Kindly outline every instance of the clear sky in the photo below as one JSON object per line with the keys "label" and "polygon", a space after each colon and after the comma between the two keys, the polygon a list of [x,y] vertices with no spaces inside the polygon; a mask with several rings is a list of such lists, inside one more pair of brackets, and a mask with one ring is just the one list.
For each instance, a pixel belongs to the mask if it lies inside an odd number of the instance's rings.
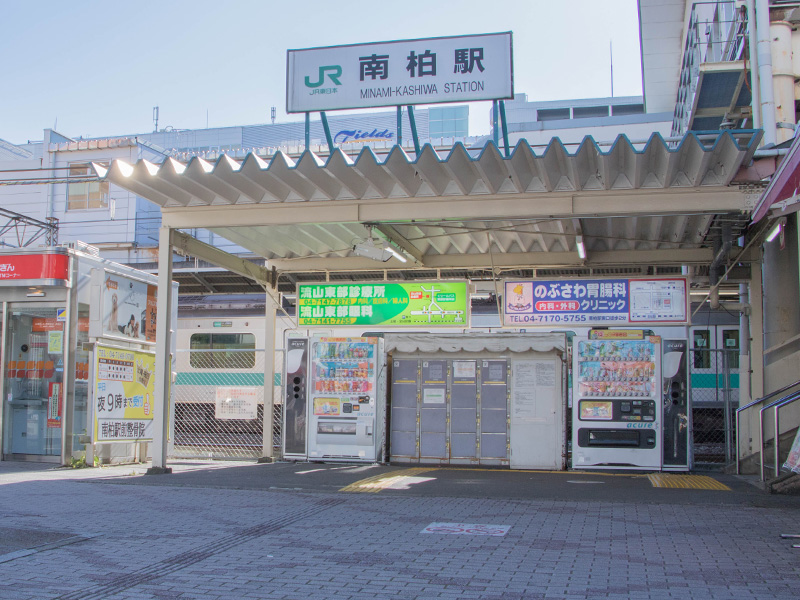
{"label": "clear sky", "polygon": [[[112,136],[153,131],[153,106],[159,106],[159,128],[187,129],[269,123],[271,106],[277,107],[277,122],[300,121],[301,115],[286,115],[285,87],[286,49],[416,38],[513,31],[514,89],[535,101],[611,96],[609,42],[613,45],[614,96],[642,95],[637,0],[430,0],[423,2],[380,0],[286,0],[137,0],[133,2],[82,0],[50,0],[28,1],[0,0],[0,137],[15,144],[42,139],[44,128],[53,128],[70,137]],[[490,132],[488,102],[470,106],[470,135]]]}

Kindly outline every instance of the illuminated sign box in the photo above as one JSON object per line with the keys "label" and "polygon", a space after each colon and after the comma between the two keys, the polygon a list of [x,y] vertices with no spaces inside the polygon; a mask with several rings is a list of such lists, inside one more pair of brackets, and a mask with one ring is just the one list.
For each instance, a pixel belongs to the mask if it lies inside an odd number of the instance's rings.
{"label": "illuminated sign box", "polygon": [[572,279],[508,281],[504,282],[503,314],[503,325],[508,327],[553,326],[605,326],[612,327],[635,324],[689,324],[688,299],[688,284],[686,278],[631,278],[627,279]]}
{"label": "illuminated sign box", "polygon": [[513,98],[512,33],[503,33],[407,40],[293,50],[287,51],[287,112],[291,113],[360,108],[489,100]]}
{"label": "illuminated sign box", "polygon": [[407,326],[468,327],[469,317],[469,302],[467,282],[432,281],[431,282],[397,283],[304,284],[298,285],[298,296],[297,305],[299,326],[326,326],[375,325]]}

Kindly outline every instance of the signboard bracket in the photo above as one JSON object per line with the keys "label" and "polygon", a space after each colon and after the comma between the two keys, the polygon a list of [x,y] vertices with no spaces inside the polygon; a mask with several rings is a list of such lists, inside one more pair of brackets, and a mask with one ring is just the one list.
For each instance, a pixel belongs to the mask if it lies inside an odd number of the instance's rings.
{"label": "signboard bracket", "polygon": [[328,147],[329,157],[333,154],[334,146],[329,126],[325,112],[321,110],[320,114],[323,127]]}
{"label": "signboard bracket", "polygon": [[412,105],[408,105],[408,114],[411,131],[415,149],[416,156],[418,158],[421,152],[420,149],[420,143],[415,120],[414,110]]}
{"label": "signboard bracket", "polygon": [[505,109],[505,104],[504,100],[499,100],[499,107],[501,123],[503,138],[505,149],[505,158],[509,158],[510,153],[509,149],[509,145],[508,130]]}
{"label": "signboard bracket", "polygon": [[402,106],[398,105],[397,107],[396,136],[397,144],[395,145],[402,146]]}

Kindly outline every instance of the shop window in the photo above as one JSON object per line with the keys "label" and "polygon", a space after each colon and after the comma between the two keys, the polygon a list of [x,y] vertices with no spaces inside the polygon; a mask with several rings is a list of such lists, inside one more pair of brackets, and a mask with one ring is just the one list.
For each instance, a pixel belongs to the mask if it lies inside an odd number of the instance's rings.
{"label": "shop window", "polygon": [[[82,210],[107,208],[109,199],[109,183],[105,181],[77,181],[68,183],[67,210]],[[89,163],[74,163],[69,166],[69,180],[81,178],[87,179],[97,176]]]}
{"label": "shop window", "polygon": [[248,333],[227,333],[223,334],[211,333],[198,333],[192,335],[190,339],[190,364],[193,368],[204,369],[225,369],[229,370],[244,369],[251,369],[255,367],[255,335]]}
{"label": "shop window", "polygon": [[573,108],[573,118],[577,119],[580,118],[588,118],[607,117],[609,114],[609,106],[591,106],[589,107],[577,107]]}
{"label": "shop window", "polygon": [[711,368],[710,344],[710,330],[695,330],[693,336],[694,337],[693,344],[693,366],[697,369],[707,369]]}
{"label": "shop window", "polygon": [[570,108],[564,108],[562,109],[541,109],[537,111],[537,121],[544,121],[559,120],[570,119]]}

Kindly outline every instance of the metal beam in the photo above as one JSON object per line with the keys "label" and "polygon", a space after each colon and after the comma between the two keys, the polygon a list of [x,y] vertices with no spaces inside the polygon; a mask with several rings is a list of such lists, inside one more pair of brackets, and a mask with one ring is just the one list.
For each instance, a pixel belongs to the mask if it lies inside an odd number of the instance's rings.
{"label": "metal beam", "polygon": [[375,224],[374,227],[391,241],[397,245],[413,258],[420,265],[424,265],[423,255],[413,244],[398,232],[395,228],[390,225],[380,224]]}
{"label": "metal beam", "polygon": [[[575,252],[517,253],[493,254],[494,267],[505,268],[526,269],[544,267],[628,267],[634,265],[659,266],[707,265],[714,257],[711,248],[677,249],[664,250],[592,252],[591,260],[581,261]],[[268,262],[282,272],[335,271],[415,270],[415,268],[390,259],[386,264],[359,257],[335,258],[316,258],[280,259],[272,259]],[[426,256],[424,269],[483,269],[492,267],[492,261],[488,254],[453,254]]]}
{"label": "metal beam", "polygon": [[172,229],[170,233],[170,242],[176,253],[200,258],[227,270],[254,280],[266,288],[274,288],[275,284],[273,273],[263,267],[237,257],[196,239],[189,235]]}
{"label": "metal beam", "polygon": [[745,210],[745,196],[737,188],[715,188],[707,190],[652,190],[645,194],[637,190],[612,194],[604,191],[591,193],[513,194],[493,194],[465,197],[434,197],[420,198],[293,202],[289,205],[277,203],[238,206],[232,211],[230,206],[192,206],[190,211],[183,207],[162,207],[162,217],[165,225],[177,229],[252,226],[281,224],[286,225],[352,222],[378,222],[440,219],[445,220],[456,218],[460,220],[539,218],[610,217],[637,215],[712,214]]}

